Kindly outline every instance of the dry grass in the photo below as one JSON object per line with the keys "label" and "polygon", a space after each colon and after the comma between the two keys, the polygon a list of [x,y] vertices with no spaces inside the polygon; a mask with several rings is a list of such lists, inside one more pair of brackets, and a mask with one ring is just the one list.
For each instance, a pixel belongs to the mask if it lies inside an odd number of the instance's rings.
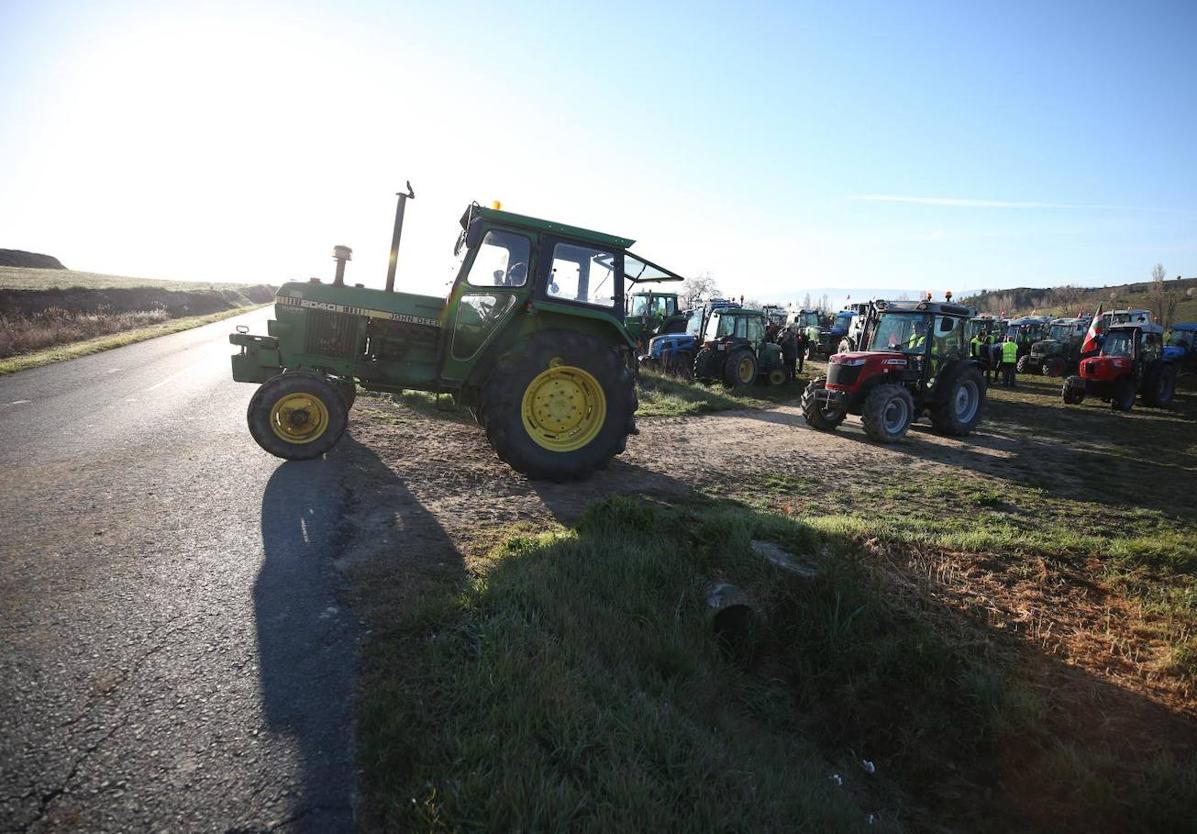
{"label": "dry grass", "polygon": [[88,313],[69,311],[55,306],[35,315],[0,314],[0,358],[34,352],[58,345],[85,340],[160,323],[170,319],[169,313],[163,308],[117,313],[104,310]]}

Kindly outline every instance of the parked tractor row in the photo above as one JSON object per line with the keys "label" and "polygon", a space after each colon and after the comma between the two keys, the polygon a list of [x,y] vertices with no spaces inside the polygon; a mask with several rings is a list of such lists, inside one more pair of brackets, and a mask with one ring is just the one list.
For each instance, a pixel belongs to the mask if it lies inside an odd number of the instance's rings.
{"label": "parked tractor row", "polygon": [[409,187],[399,198],[385,290],[344,284],[349,248],[335,247],[336,272],[333,281],[288,282],[279,288],[266,335],[251,335],[241,327],[229,340],[241,350],[231,358],[234,380],[260,384],[249,403],[246,421],[260,447],[284,459],[319,458],[340,440],[358,389],[381,392],[424,391],[450,396],[473,413],[500,459],[528,477],[561,481],[586,476],[624,450],[628,434],[636,433],[636,371],[641,363],[683,377],[735,387],[786,381],[781,347],[767,335],[780,326],[805,332],[813,350],[829,355],[827,375],[810,381],[800,401],[807,423],[816,430],[834,431],[849,414],[859,415],[870,438],[895,442],[923,415],[942,434],[965,436],[980,423],[986,403],[985,355],[978,355],[977,344],[1017,340],[1019,372],[1064,376],[1063,397],[1068,404],[1099,396],[1125,411],[1140,397],[1146,405],[1165,406],[1171,399],[1178,370],[1194,368],[1197,325],[1177,325],[1169,345],[1146,311],[1117,311],[1106,316],[1100,349],[1083,355],[1088,320],[1023,318],[1009,321],[977,315],[968,307],[948,302],[877,301],[850,306],[825,325],[814,310],[750,309],[731,300],[715,299],[681,311],[678,295],[660,288],[682,277],[630,251],[631,239],[471,204],[462,215],[454,253],[459,263],[447,298],[395,292],[395,274],[405,203],[415,195]]}

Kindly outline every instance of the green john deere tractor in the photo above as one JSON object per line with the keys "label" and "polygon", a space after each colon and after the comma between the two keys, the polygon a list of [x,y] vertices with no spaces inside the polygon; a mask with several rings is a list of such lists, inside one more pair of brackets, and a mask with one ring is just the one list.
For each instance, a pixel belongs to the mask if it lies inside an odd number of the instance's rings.
{"label": "green john deere tractor", "polygon": [[411,389],[450,395],[474,413],[500,459],[530,478],[564,480],[584,477],[624,450],[627,436],[636,433],[633,343],[623,324],[625,279],[647,271],[673,275],[628,252],[632,240],[472,204],[460,219],[461,231],[454,251],[460,262],[448,299],[393,291],[405,200],[415,194],[400,194],[385,291],[344,284],[344,267],[351,254],[347,247],[336,247],[337,271],[333,282],[290,282],[280,287],[266,337],[238,331],[229,338],[241,351],[231,359],[234,380],[261,384],[247,408],[250,433],[263,449],[285,459],[311,459],[329,451],[342,436],[357,388],[388,393]]}
{"label": "green john deere tractor", "polygon": [[784,384],[786,377],[781,349],[777,344],[766,341],[766,315],[760,310],[736,307],[725,307],[711,310],[700,338],[693,366],[693,376],[698,381],[708,383],[720,380],[728,389],[750,385],[763,378],[773,385]]}

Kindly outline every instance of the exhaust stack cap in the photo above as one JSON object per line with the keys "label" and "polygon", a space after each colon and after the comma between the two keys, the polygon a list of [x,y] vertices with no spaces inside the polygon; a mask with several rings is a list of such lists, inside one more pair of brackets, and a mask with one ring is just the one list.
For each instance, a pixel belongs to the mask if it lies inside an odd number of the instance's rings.
{"label": "exhaust stack cap", "polygon": [[337,260],[351,260],[352,250],[350,247],[342,245],[335,245],[333,252],[333,258]]}

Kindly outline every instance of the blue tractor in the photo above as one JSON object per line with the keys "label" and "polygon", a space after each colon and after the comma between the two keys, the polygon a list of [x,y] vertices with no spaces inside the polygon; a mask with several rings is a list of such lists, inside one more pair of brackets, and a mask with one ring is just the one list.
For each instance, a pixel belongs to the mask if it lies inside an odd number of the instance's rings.
{"label": "blue tractor", "polygon": [[684,331],[663,333],[650,339],[647,352],[639,357],[641,366],[673,376],[689,379],[693,377],[693,362],[698,350],[698,344],[713,311],[726,308],[739,307],[738,302],[718,297],[688,311]]}
{"label": "blue tractor", "polygon": [[1197,323],[1191,322],[1173,324],[1164,348],[1164,359],[1174,364],[1179,373],[1190,373],[1197,372]]}

